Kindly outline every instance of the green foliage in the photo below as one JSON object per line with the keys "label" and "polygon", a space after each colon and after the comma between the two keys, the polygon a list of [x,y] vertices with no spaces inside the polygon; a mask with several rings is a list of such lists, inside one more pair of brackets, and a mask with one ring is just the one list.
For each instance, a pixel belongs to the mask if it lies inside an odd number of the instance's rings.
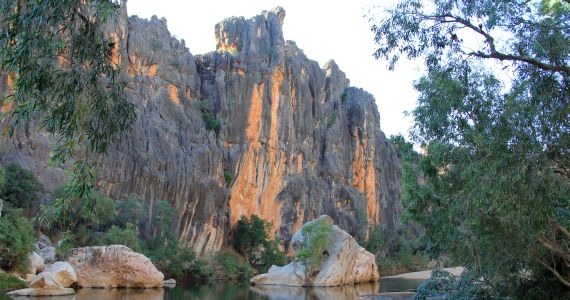
{"label": "green foliage", "polygon": [[2,216],[0,219],[0,267],[4,269],[15,270],[24,270],[27,260],[28,253],[32,251],[35,238],[32,224],[23,215],[21,209],[17,209],[5,206],[3,209]]}
{"label": "green foliage", "polygon": [[[65,260],[70,250],[76,247],[82,246],[86,246],[91,245],[91,241],[83,243],[80,241],[78,241],[78,235],[83,238],[87,237],[87,235],[81,234],[86,232],[82,228],[81,233],[77,234],[74,233],[68,230],[68,231],[61,232],[61,236],[59,241],[56,247],[56,254],[59,259]],[[88,238],[91,238],[90,235]]]}
{"label": "green foliage", "polygon": [[217,135],[219,132],[221,127],[221,123],[220,122],[215,116],[208,112],[204,112],[202,115],[203,119],[204,122],[207,130],[214,131]]}
{"label": "green foliage", "polygon": [[327,117],[326,122],[326,124],[327,128],[331,128],[334,124],[336,124],[338,117],[338,112],[336,109]]}
{"label": "green foliage", "polygon": [[174,219],[176,211],[168,202],[164,200],[160,200],[155,203],[153,219],[153,223],[156,228],[158,232],[158,236],[167,236],[172,233],[170,231],[170,226]]}
{"label": "green foliage", "polygon": [[[412,114],[416,122],[411,133],[415,142],[422,145],[425,155],[416,154],[407,142],[402,143],[404,203],[408,218],[415,221],[425,229],[428,249],[433,255],[447,253],[473,273],[472,278],[484,278],[492,295],[543,298],[560,293],[570,293],[570,233],[570,158],[570,65],[570,6],[567,1],[434,1],[402,0],[374,28],[378,45],[376,58],[387,58],[391,69],[402,54],[410,58],[425,58],[427,73],[414,85],[419,94],[418,105]],[[504,83],[492,73],[484,61],[499,64],[512,80]],[[481,42],[473,44],[463,37],[469,34],[479,36]],[[462,276],[459,281],[475,284]],[[470,290],[474,297],[479,295],[477,291]]]}
{"label": "green foliage", "polygon": [[269,236],[268,234],[271,224],[266,222],[256,215],[252,214],[249,219],[245,216],[242,216],[236,225],[235,247],[237,251],[245,256],[249,259],[253,251],[262,246]]}
{"label": "green foliage", "polygon": [[0,293],[26,288],[26,282],[1,270],[0,271]]}
{"label": "green foliage", "polygon": [[345,104],[348,99],[349,95],[348,92],[348,88],[345,88],[345,89],[342,94],[341,97],[341,103],[344,104]]}
{"label": "green foliage", "polygon": [[271,223],[267,222],[256,215],[252,214],[249,219],[245,216],[242,216],[236,225],[235,248],[240,254],[242,254],[251,265],[261,265],[262,269],[266,270],[272,265],[282,265],[286,264],[287,258],[284,252],[279,249],[279,242],[270,239],[270,235]]}
{"label": "green foliage", "polygon": [[287,264],[288,259],[284,252],[279,249],[279,243],[274,240],[265,240],[263,247],[263,251],[261,254],[261,258],[262,266],[261,271],[266,272],[273,265],[279,266],[283,266]]}
{"label": "green foliage", "polygon": [[42,128],[58,136],[58,141],[53,150],[51,159],[54,164],[62,164],[75,155],[72,169],[77,176],[73,182],[79,198],[86,197],[94,184],[93,161],[95,154],[104,154],[123,132],[130,128],[135,119],[134,105],[126,100],[124,93],[125,82],[118,66],[113,61],[113,51],[120,43],[105,36],[102,25],[118,11],[119,3],[111,0],[27,1],[1,0],[0,5],[0,29],[0,68],[14,78],[14,91],[3,101],[10,101],[15,104],[9,118],[8,132],[12,134],[17,126],[28,130],[32,116]]}
{"label": "green foliage", "polygon": [[162,45],[161,41],[156,38],[152,38],[150,42],[150,45],[153,50],[153,51],[157,51],[162,49],[163,47],[163,43]]}
{"label": "green foliage", "polygon": [[249,280],[254,270],[247,262],[243,262],[238,255],[232,252],[221,251],[216,254],[214,258],[214,262],[215,266],[219,269],[218,273],[219,279],[232,280]]}
{"label": "green foliage", "polygon": [[297,252],[296,259],[302,263],[304,267],[306,276],[312,276],[313,270],[318,269],[326,252],[327,249],[331,243],[330,236],[332,232],[332,224],[325,219],[318,219],[310,223],[305,224],[302,229],[303,238],[300,251]]}
{"label": "green foliage", "polygon": [[130,194],[122,200],[117,202],[117,214],[116,221],[117,225],[124,227],[128,223],[135,225],[135,227],[143,222],[147,218],[148,212],[148,207],[147,200],[139,195],[134,194]]}
{"label": "green foliage", "polygon": [[359,206],[356,210],[357,228],[357,237],[356,237],[360,242],[365,241],[367,233],[368,233],[368,216],[367,212],[364,208],[360,207]]}
{"label": "green foliage", "polygon": [[105,245],[122,245],[126,246],[130,248],[136,252],[140,252],[142,248],[141,247],[140,242],[133,224],[127,223],[124,228],[119,227],[114,225],[110,228],[105,237],[103,241]]}
{"label": "green foliage", "polygon": [[0,199],[2,199],[5,192],[5,185],[6,181],[5,172],[4,167],[3,169],[0,165]]}
{"label": "green foliage", "polygon": [[67,182],[62,186],[55,189],[54,194],[55,199],[51,205],[40,205],[40,212],[36,219],[41,226],[45,226],[50,231],[56,230],[63,231],[76,231],[78,226],[83,225],[92,228],[106,228],[114,222],[116,214],[116,206],[114,200],[97,191],[92,191],[86,201],[80,198],[74,197],[72,190],[74,186],[71,182]]}
{"label": "green foliage", "polygon": [[11,162],[5,169],[4,173],[5,178],[4,193],[0,197],[18,208],[29,209],[32,203],[39,199],[39,194],[43,189],[41,184],[37,180],[32,172],[23,168],[17,164]]}
{"label": "green foliage", "polygon": [[227,184],[231,184],[232,183],[234,178],[232,173],[230,171],[226,170],[224,170],[224,177]]}
{"label": "green foliage", "polygon": [[481,278],[478,279],[473,273],[466,271],[460,276],[456,276],[442,269],[437,268],[433,270],[431,278],[422,284],[418,289],[414,299],[421,300],[426,299],[430,299],[433,297],[445,297],[445,299],[480,299],[503,298],[498,295],[493,295],[490,286]]}

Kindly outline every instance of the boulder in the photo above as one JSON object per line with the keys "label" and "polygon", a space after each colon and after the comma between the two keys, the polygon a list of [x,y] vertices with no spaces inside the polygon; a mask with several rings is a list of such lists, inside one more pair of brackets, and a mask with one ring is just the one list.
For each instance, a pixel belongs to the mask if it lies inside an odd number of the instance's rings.
{"label": "boulder", "polygon": [[98,287],[102,288],[121,287],[151,288],[163,286],[164,276],[152,263],[147,257],[139,253],[134,252],[129,247],[118,245],[112,245],[110,246],[102,246],[78,248],[73,249],[69,252],[68,261],[74,269],[77,274],[78,280],[77,284],[81,287]]}
{"label": "boulder", "polygon": [[72,266],[66,262],[57,262],[53,264],[46,267],[44,271],[34,277],[29,283],[29,287],[34,288],[65,288],[69,287],[78,280],[76,273]]}
{"label": "boulder", "polygon": [[164,281],[164,286],[173,287],[176,285],[176,280],[174,279],[169,279]]}
{"label": "boulder", "polygon": [[22,289],[6,293],[8,296],[17,297],[25,296],[28,297],[51,296],[63,296],[76,294],[73,288],[42,288],[38,289],[32,288],[25,288],[27,289]]}
{"label": "boulder", "polygon": [[[272,266],[266,274],[261,274],[252,278],[250,282],[256,285],[276,285],[299,286],[335,286],[358,283],[377,281],[379,277],[378,269],[375,256],[360,246],[352,236],[334,224],[330,236],[331,242],[319,267],[315,273],[306,275],[303,264],[299,262],[294,261],[284,267]],[[295,251],[299,251],[303,238],[302,228],[318,220],[324,220],[332,225],[333,221],[329,216],[322,216],[317,219],[303,225],[294,235],[292,239],[292,246]]]}
{"label": "boulder", "polygon": [[52,247],[53,245],[49,237],[42,233],[40,233],[38,237],[38,243],[40,243],[47,247]]}
{"label": "boulder", "polygon": [[28,257],[27,273],[35,275],[36,274],[43,271],[44,267],[44,258],[39,255],[35,252],[32,252]]}
{"label": "boulder", "polygon": [[[37,253],[43,258],[45,263],[51,263],[55,262],[56,254],[56,248],[52,246],[42,246],[43,248],[36,247],[37,249]],[[37,243],[38,245],[40,244],[38,243]]]}

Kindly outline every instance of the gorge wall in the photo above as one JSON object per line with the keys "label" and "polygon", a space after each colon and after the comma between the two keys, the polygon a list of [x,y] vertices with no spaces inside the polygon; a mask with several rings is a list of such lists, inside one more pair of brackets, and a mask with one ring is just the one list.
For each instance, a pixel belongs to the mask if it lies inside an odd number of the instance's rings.
{"label": "gorge wall", "polygon": [[[120,44],[114,58],[128,75],[127,97],[137,108],[138,120],[103,161],[98,188],[116,199],[131,192],[143,195],[152,201],[167,200],[178,210],[177,230],[181,239],[187,241],[200,254],[219,249],[227,243],[232,227],[241,215],[256,214],[272,223],[272,234],[284,241],[286,249],[293,233],[305,222],[324,214],[331,216],[340,227],[355,234],[365,215],[370,227],[396,228],[401,209],[400,196],[400,166],[394,150],[380,129],[380,117],[373,96],[360,89],[349,86],[349,81],[333,60],[322,67],[306,57],[294,42],[284,40],[282,30],[285,13],[280,7],[249,19],[232,17],[216,24],[217,51],[201,55],[192,55],[182,41],[171,36],[164,19],[143,20],[135,16],[128,17],[124,6],[119,16],[108,25],[108,31]],[[37,130],[28,138],[20,136],[4,141],[1,162],[16,161],[33,170],[49,190],[62,182],[64,171],[46,165],[53,136]]]}

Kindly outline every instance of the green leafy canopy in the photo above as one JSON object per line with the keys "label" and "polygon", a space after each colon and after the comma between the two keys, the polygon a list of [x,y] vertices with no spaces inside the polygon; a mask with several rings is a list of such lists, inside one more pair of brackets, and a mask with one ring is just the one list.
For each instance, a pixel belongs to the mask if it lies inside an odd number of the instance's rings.
{"label": "green leafy canopy", "polygon": [[570,286],[570,70],[570,1],[508,1],[504,0],[468,1],[434,1],[402,0],[391,9],[372,27],[378,47],[375,57],[388,60],[391,70],[401,57],[424,60],[427,73],[413,85],[419,93],[417,106],[412,112],[415,122],[411,132],[412,140],[423,148],[423,155],[414,152],[411,145],[399,138],[392,139],[398,145],[403,162],[403,190],[407,217],[425,227],[429,250],[434,254],[449,254],[469,269],[471,276],[484,279],[484,285],[497,295],[506,295],[543,297],[568,293]]}
{"label": "green leafy canopy", "polygon": [[134,106],[126,100],[124,93],[125,82],[118,65],[113,60],[113,53],[120,43],[108,37],[103,30],[103,26],[117,11],[119,4],[111,0],[93,0],[31,1],[1,0],[0,5],[0,70],[14,81],[11,92],[1,101],[12,103],[12,109],[7,116],[9,120],[7,130],[11,135],[15,128],[22,127],[27,131],[32,126],[39,126],[57,136],[58,142],[53,150],[52,163],[61,164],[74,157],[74,191],[79,197],[83,197],[90,192],[95,176],[92,166],[94,154],[104,154],[120,135],[129,128],[135,119]]}

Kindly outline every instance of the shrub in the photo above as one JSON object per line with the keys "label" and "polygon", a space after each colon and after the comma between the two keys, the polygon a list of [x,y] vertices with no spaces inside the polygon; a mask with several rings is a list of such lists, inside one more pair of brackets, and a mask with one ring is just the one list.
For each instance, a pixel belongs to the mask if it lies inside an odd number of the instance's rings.
{"label": "shrub", "polygon": [[33,228],[31,222],[23,216],[22,210],[9,207],[5,207],[1,218],[0,219],[0,268],[12,270],[23,270],[27,262],[28,253],[32,251],[33,244],[35,240]]}
{"label": "shrub", "polygon": [[336,124],[338,116],[338,112],[339,111],[335,110],[327,117],[326,122],[326,126],[327,128],[331,128],[334,124]]}
{"label": "shrub", "polygon": [[252,253],[262,246],[268,239],[268,232],[271,226],[271,224],[265,221],[256,215],[252,214],[249,219],[243,215],[237,223],[236,228],[235,247],[237,251],[243,255],[252,263],[256,260]]}
{"label": "shrub", "polygon": [[214,260],[214,264],[218,270],[218,279],[241,280],[246,280],[250,278],[254,270],[247,262],[243,262],[237,254],[230,252],[224,251],[220,251],[215,255]]}
{"label": "shrub", "polygon": [[272,265],[284,266],[283,265],[287,264],[288,259],[284,252],[279,250],[277,241],[272,240],[264,242],[264,250],[261,255],[262,265],[262,272],[266,272]]}
{"label": "shrub", "polygon": [[329,246],[331,241],[330,239],[330,235],[332,231],[332,224],[325,219],[318,219],[311,223],[305,224],[302,229],[303,239],[301,246],[301,250],[296,254],[296,259],[300,261],[303,265],[305,270],[305,276],[312,276],[313,270],[318,267],[319,267],[326,252],[326,250]]}
{"label": "shrub", "polygon": [[221,124],[219,120],[209,112],[204,112],[202,116],[207,130],[212,131],[213,131],[217,134],[219,133],[221,126]]}
{"label": "shrub", "polygon": [[224,170],[224,177],[227,184],[231,184],[233,181],[233,174],[229,171],[228,170]]}
{"label": "shrub", "polygon": [[20,208],[29,209],[32,203],[39,199],[39,194],[43,189],[41,184],[37,180],[32,172],[23,168],[19,164],[12,163],[7,166],[5,170],[5,182],[4,193],[2,198],[16,207]]}
{"label": "shrub", "polygon": [[130,194],[121,201],[117,202],[117,209],[116,224],[120,226],[124,226],[128,223],[135,225],[135,227],[143,222],[147,218],[148,212],[148,201],[144,198],[136,194]]}
{"label": "shrub", "polygon": [[341,97],[341,103],[344,104],[348,99],[348,89],[345,88],[345,89],[342,94]]}
{"label": "shrub", "polygon": [[2,199],[4,194],[5,186],[5,170],[0,165],[0,199]]}
{"label": "shrub", "polygon": [[26,282],[1,270],[0,271],[0,293],[20,289],[22,289],[26,287]]}
{"label": "shrub", "polygon": [[106,235],[103,241],[105,245],[110,245],[117,244],[126,246],[136,252],[141,252],[141,246],[137,234],[133,225],[128,222],[124,228],[113,225],[106,234]]}

